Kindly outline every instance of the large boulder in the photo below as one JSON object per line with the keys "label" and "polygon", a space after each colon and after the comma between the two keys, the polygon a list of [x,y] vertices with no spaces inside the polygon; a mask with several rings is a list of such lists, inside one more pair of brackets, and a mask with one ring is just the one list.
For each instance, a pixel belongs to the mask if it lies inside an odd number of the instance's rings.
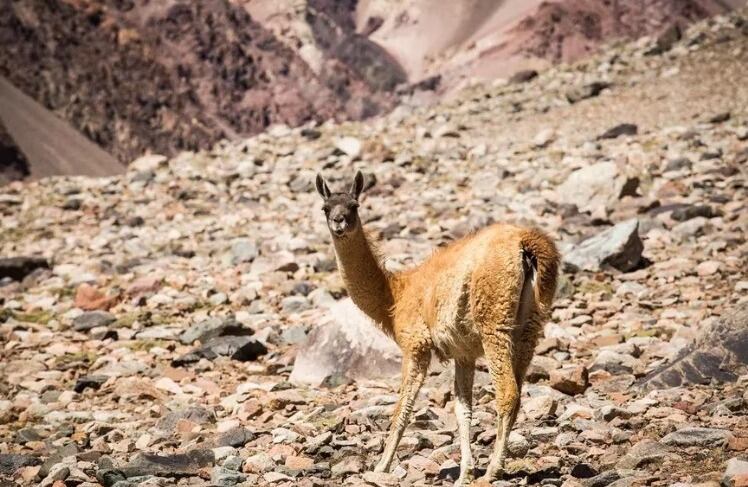
{"label": "large boulder", "polygon": [[735,382],[740,375],[748,373],[748,302],[743,302],[725,316],[702,329],[698,337],[689,345],[685,347],[671,360],[642,379],[640,386],[648,390],[700,384]]}
{"label": "large boulder", "polygon": [[582,212],[588,212],[597,216],[605,213],[607,209],[612,207],[622,196],[635,195],[639,183],[638,178],[628,176],[613,162],[607,161],[593,164],[573,171],[561,185],[556,189],[556,200],[560,203],[574,205]]}
{"label": "large boulder", "polygon": [[640,264],[642,257],[643,245],[638,233],[639,223],[637,219],[630,219],[614,226],[575,245],[564,257],[564,263],[566,267],[575,270],[597,271],[607,267],[612,267],[624,272],[635,269]]}
{"label": "large boulder", "polygon": [[400,350],[393,341],[389,338],[367,317],[356,307],[350,299],[345,299],[332,305],[330,309],[333,320],[312,330],[307,340],[299,349],[290,378],[291,382],[319,385],[329,378],[343,377],[354,380],[392,377],[400,372],[401,357]]}

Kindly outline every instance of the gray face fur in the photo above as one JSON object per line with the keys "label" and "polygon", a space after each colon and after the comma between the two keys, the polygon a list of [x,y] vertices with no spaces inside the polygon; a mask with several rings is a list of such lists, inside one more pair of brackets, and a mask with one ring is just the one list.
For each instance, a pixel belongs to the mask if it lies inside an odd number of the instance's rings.
{"label": "gray face fur", "polygon": [[364,180],[362,172],[358,171],[349,192],[336,193],[332,193],[323,177],[318,173],[316,180],[316,186],[318,193],[323,197],[323,210],[325,214],[328,227],[331,233],[334,238],[343,238],[347,234],[357,229],[359,224],[358,209],[359,204],[358,200],[364,185]]}

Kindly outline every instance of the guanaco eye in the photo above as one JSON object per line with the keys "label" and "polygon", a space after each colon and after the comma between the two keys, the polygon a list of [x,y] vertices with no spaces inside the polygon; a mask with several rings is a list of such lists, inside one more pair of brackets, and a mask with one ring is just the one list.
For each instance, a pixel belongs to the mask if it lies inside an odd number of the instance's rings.
{"label": "guanaco eye", "polygon": [[326,215],[329,214],[330,210],[330,208],[326,206],[325,205],[322,209],[323,211]]}
{"label": "guanaco eye", "polygon": [[347,205],[349,209],[356,209],[359,207],[359,203],[357,202],[350,202],[352,203],[348,203],[348,205]]}

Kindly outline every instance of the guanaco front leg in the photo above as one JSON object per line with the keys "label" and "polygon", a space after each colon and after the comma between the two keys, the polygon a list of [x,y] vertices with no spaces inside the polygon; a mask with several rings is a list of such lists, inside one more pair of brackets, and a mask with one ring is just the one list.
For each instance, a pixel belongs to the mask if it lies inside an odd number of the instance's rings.
{"label": "guanaco front leg", "polygon": [[465,362],[461,362],[455,361],[455,371],[454,386],[456,399],[455,402],[455,413],[457,418],[460,449],[461,454],[460,473],[456,486],[468,486],[473,479],[473,472],[474,466],[470,442],[470,429],[472,417],[472,393],[475,365],[475,361]]}
{"label": "guanaco front leg", "polygon": [[408,424],[415,400],[428,372],[428,368],[430,361],[430,353],[425,352],[408,357],[404,355],[402,383],[399,400],[394,412],[389,435],[384,450],[382,458],[375,468],[375,472],[388,472],[403,433]]}

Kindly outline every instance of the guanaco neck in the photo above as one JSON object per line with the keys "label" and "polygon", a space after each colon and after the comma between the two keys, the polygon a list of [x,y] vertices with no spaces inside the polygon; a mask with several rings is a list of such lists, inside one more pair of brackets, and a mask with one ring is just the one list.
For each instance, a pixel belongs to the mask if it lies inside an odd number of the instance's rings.
{"label": "guanaco neck", "polygon": [[355,231],[349,233],[343,238],[333,238],[334,246],[341,273],[349,295],[355,304],[387,333],[393,334],[393,326],[391,312],[395,301],[393,293],[394,275],[385,269],[377,250],[360,225]]}

